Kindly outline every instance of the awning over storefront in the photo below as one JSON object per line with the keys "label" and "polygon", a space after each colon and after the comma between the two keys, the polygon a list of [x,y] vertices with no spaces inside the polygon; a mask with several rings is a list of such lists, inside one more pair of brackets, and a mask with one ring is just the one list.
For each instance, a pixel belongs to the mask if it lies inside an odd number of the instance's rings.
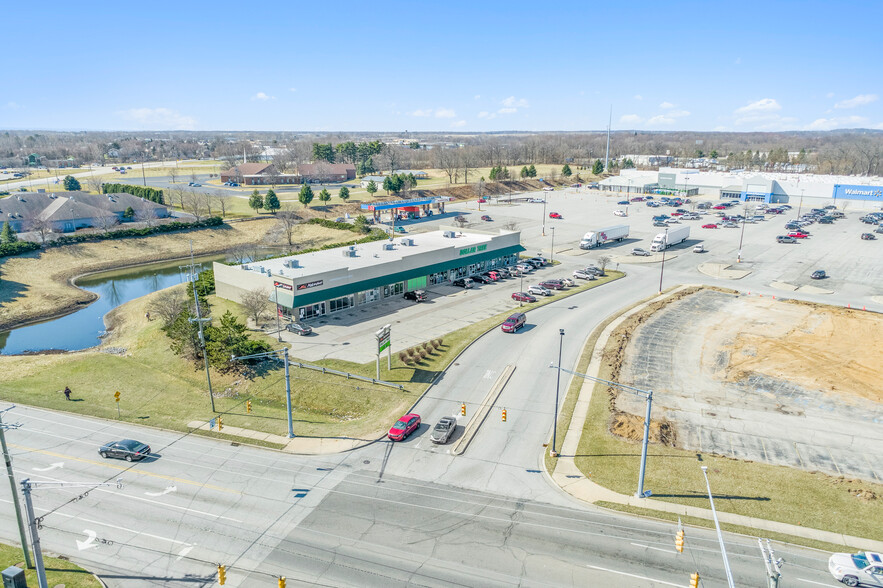
{"label": "awning over storefront", "polygon": [[279,288],[269,294],[269,301],[274,302],[278,299],[278,305],[290,309],[337,298],[390,284],[445,271],[471,264],[509,255],[517,254],[525,250],[521,244],[471,255],[465,256],[431,265],[413,269],[313,292],[293,293]]}

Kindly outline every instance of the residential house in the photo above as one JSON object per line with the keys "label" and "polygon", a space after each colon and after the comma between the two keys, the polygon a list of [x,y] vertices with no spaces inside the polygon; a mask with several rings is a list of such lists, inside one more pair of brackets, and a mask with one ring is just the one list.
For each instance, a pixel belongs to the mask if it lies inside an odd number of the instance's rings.
{"label": "residential house", "polygon": [[58,192],[56,193],[22,193],[0,199],[0,224],[8,221],[15,232],[25,232],[34,229],[35,225],[41,225],[52,232],[71,232],[81,228],[98,227],[105,228],[125,221],[124,216],[126,210],[131,207],[135,212],[135,220],[150,218],[160,219],[170,217],[168,207],[126,193],[100,194],[88,194],[81,192]]}

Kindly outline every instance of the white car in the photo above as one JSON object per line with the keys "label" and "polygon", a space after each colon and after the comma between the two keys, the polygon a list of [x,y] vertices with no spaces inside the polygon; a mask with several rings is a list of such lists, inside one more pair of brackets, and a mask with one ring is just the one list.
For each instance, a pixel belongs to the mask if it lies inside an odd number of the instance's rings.
{"label": "white car", "polygon": [[575,282],[572,279],[564,277],[565,278],[559,278],[559,280],[569,287],[575,286]]}
{"label": "white car", "polygon": [[860,586],[866,586],[883,587],[883,557],[880,553],[872,552],[861,552],[856,554],[842,553],[835,553],[830,556],[828,566],[830,572],[835,579],[851,587]]}
{"label": "white car", "polygon": [[594,280],[597,278],[593,272],[588,272],[584,270],[575,270],[572,274],[574,278],[588,280]]}
{"label": "white car", "polygon": [[524,274],[526,274],[532,272],[535,268],[531,264],[525,263],[520,263],[516,266],[518,270],[519,270]]}
{"label": "white car", "polygon": [[626,212],[622,210],[618,209],[613,212],[613,214],[616,216],[624,217],[627,216]]}
{"label": "white car", "polygon": [[532,285],[527,289],[528,293],[534,295],[551,296],[552,292],[548,289],[542,286],[538,285]]}
{"label": "white car", "polygon": [[636,256],[648,256],[653,255],[648,251],[641,248],[633,248],[631,252],[631,255]]}
{"label": "white car", "polygon": [[533,203],[543,203],[546,201],[542,198],[530,198],[528,201],[528,202]]}
{"label": "white car", "polygon": [[543,188],[543,191],[553,191],[554,189],[554,188],[550,186],[547,186]]}

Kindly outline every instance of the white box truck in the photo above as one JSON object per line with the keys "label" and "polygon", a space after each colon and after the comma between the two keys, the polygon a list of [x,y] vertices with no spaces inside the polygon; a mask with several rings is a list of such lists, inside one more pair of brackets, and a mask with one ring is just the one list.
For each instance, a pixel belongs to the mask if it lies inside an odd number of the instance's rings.
{"label": "white box truck", "polygon": [[654,238],[650,248],[650,252],[658,252],[685,241],[689,236],[690,230],[690,226],[679,226],[671,228],[665,233],[660,233]]}
{"label": "white box truck", "polygon": [[629,235],[629,225],[618,225],[594,231],[587,232],[583,237],[580,243],[580,249],[589,249],[593,247],[597,247],[611,241],[621,241]]}

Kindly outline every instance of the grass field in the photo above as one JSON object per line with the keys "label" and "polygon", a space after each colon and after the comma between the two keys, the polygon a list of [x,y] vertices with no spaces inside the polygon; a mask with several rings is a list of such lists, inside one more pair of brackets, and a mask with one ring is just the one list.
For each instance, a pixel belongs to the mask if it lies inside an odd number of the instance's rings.
{"label": "grass field", "polygon": [[[699,453],[652,443],[648,452],[645,488],[652,490],[654,499],[708,509],[706,488],[700,466],[707,466],[717,510],[879,540],[883,539],[883,501],[871,497],[883,497],[883,485],[836,478],[823,474]],[[611,418],[607,389],[603,384],[596,384],[575,460],[580,470],[593,481],[622,494],[634,494],[637,485],[641,444],[611,434],[608,429]],[[581,382],[575,380],[569,389],[558,428],[559,433],[566,431]],[[577,371],[585,370],[593,350],[594,341],[590,340],[579,362]],[[604,360],[598,378],[611,379],[612,371],[610,364]],[[624,332],[613,334],[605,354],[612,353],[612,346],[618,345]],[[556,460],[547,457],[546,465],[552,472]],[[865,490],[863,497],[855,496],[855,489]]]}
{"label": "grass field", "polygon": [[[114,419],[118,418],[113,392],[121,391],[120,419],[186,432],[189,421],[210,419],[212,415],[202,363],[189,363],[173,355],[158,320],[148,322],[144,316],[156,294],[124,304],[107,318],[112,334],[103,345],[127,350],[122,355],[103,353],[100,349],[59,355],[0,356],[0,369],[4,374],[3,400]],[[510,313],[506,312],[445,335],[440,348],[417,364],[405,365],[394,352],[391,371],[382,364],[380,379],[403,384],[404,391],[304,369],[291,368],[293,414],[295,434],[303,436],[374,438],[383,432],[392,420],[414,403],[436,377],[475,338],[500,324]],[[252,378],[211,372],[216,408],[225,415],[224,424],[283,435],[287,432],[282,364],[275,363],[261,367]],[[623,274],[611,271],[606,278],[587,283],[525,306],[527,310],[619,278]],[[317,364],[368,377],[374,377],[375,363],[357,364],[339,360],[326,360]],[[227,309],[242,317],[239,305],[211,296],[212,316],[221,316]],[[79,402],[67,402],[60,390],[69,385]],[[254,334],[276,348],[280,346],[273,337]],[[245,400],[251,399],[253,412],[247,415]]]}
{"label": "grass field", "polygon": [[[102,584],[89,572],[66,559],[47,557],[44,551],[44,563],[48,585],[52,587],[61,586],[68,588],[101,588]],[[21,547],[0,544],[0,571],[10,566],[16,566],[24,570],[28,586],[34,587],[38,586],[36,569],[25,569]]]}

